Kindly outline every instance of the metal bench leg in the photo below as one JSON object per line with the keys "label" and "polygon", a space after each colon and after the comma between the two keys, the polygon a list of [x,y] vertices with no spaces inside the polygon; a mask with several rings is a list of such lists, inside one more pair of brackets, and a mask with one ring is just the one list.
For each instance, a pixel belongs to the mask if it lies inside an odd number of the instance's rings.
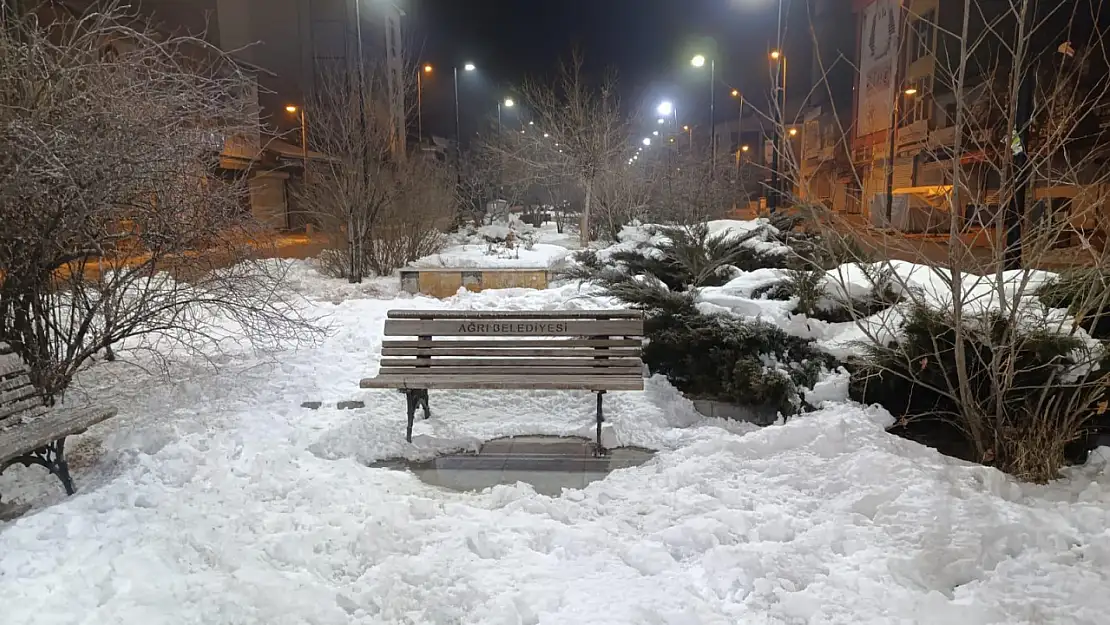
{"label": "metal bench leg", "polygon": [[27,468],[33,464],[44,467],[61,481],[67,495],[72,495],[76,492],[68,470],[68,465],[64,457],[65,437],[61,437],[52,443],[28,453],[17,457],[0,466],[0,474],[11,465],[18,463]]}
{"label": "metal bench leg", "polygon": [[606,391],[598,391],[596,401],[596,446],[595,455],[606,455],[607,451],[602,444],[602,426],[604,421],[603,406],[603,397]]}
{"label": "metal bench leg", "polygon": [[430,419],[429,393],[427,389],[421,389],[418,396],[420,404],[422,408],[425,420]]}
{"label": "metal bench leg", "polygon": [[418,402],[418,391],[410,390],[405,390],[407,414],[406,442],[412,443],[412,432],[415,413]]}
{"label": "metal bench leg", "polygon": [[422,408],[425,420],[430,419],[429,396],[427,389],[402,389],[406,397],[407,420],[406,441],[412,443],[412,431],[414,423],[416,408]]}

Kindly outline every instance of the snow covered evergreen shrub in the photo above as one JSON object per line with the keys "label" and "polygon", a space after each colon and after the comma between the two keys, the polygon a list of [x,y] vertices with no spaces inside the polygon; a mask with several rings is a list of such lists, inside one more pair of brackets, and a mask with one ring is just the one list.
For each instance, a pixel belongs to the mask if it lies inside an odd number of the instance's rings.
{"label": "snow covered evergreen shrub", "polygon": [[1049,308],[1065,308],[1090,335],[1099,339],[1110,339],[1110,276],[1103,270],[1086,268],[1070,271],[1060,275],[1040,287],[1036,293],[1041,302]]}
{"label": "snow covered evergreen shrub", "polygon": [[877,270],[871,280],[872,288],[865,296],[848,299],[831,297],[825,289],[826,273],[820,270],[793,269],[788,271],[783,280],[753,289],[752,296],[758,298],[786,300],[796,297],[799,301],[792,312],[832,323],[843,323],[865,318],[887,309],[902,300],[896,292],[889,271]]}
{"label": "snow covered evergreen shrub", "polygon": [[699,287],[722,285],[730,279],[738,262],[750,262],[749,268],[782,267],[787,254],[765,254],[747,243],[764,233],[758,230],[738,235],[710,235],[706,226],[689,228],[669,228],[656,231],[667,239],[654,247],[611,253],[611,266],[589,266],[596,259],[584,254],[564,276],[592,282],[608,295],[646,312],[645,331],[648,342],[643,357],[652,372],[666,375],[677,388],[690,397],[773,409],[790,416],[807,408],[802,393],[817,382],[820,371],[837,366],[834,359],[818,351],[810,341],[792,337],[773,324],[746,321],[725,315],[705,315],[697,309]]}
{"label": "snow covered evergreen shrub", "polygon": [[772,407],[787,417],[808,408],[800,391],[815,384],[821,371],[836,366],[832,358],[816,350],[811,342],[788,335],[778,327],[764,322],[748,322],[724,315],[708,315],[699,313],[692,307],[677,314],[669,310],[650,316],[644,327],[650,341],[644,351],[644,358],[652,372],[666,375],[674,386],[691,398],[710,399],[742,405]]}
{"label": "snow covered evergreen shrub", "polygon": [[965,318],[962,334],[966,376],[971,406],[960,398],[956,347],[959,334],[950,313],[921,306],[909,307],[897,342],[888,346],[866,346],[866,356],[849,364],[851,398],[862,403],[882,405],[899,419],[892,432],[937,448],[949,455],[999,468],[1020,478],[1040,482],[1055,478],[1063,464],[1085,460],[1091,435],[1100,425],[1105,428],[1103,383],[1109,369],[1105,358],[1095,371],[1076,370],[1077,364],[1090,361],[1093,347],[1081,338],[1047,330],[1016,327],[998,311]]}

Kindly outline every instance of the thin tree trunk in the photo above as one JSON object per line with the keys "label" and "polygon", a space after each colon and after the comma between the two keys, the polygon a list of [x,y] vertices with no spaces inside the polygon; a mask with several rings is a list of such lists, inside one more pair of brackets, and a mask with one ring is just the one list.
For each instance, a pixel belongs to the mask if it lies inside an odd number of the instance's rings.
{"label": "thin tree trunk", "polygon": [[580,225],[580,244],[583,249],[587,248],[590,240],[590,217],[593,186],[592,181],[588,180],[585,183],[585,194],[584,205]]}

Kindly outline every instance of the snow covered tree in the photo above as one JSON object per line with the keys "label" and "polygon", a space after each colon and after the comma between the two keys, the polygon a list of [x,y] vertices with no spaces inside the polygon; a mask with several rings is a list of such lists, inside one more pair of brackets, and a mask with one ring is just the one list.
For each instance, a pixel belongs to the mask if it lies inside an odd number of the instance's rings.
{"label": "snow covered tree", "polygon": [[257,133],[257,104],[251,79],[221,52],[194,38],[168,38],[144,29],[134,17],[111,3],[103,9],[77,17],[63,11],[51,19],[6,13],[0,35],[0,249],[0,340],[11,344],[30,365],[36,385],[49,399],[62,392],[81,368],[101,352],[112,358],[116,347],[143,350],[158,358],[177,348],[208,355],[229,332],[258,345],[289,345],[315,333],[283,294],[281,269],[271,263],[256,261],[259,230],[242,208],[247,191],[245,180],[220,169],[222,149],[246,146]]}

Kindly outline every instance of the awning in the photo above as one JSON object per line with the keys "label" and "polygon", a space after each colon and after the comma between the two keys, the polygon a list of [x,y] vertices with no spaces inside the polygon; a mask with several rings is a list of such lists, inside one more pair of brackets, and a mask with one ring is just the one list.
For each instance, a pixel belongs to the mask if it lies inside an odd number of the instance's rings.
{"label": "awning", "polygon": [[906,187],[893,190],[892,194],[897,195],[912,195],[924,197],[928,199],[934,199],[941,198],[948,195],[952,192],[953,185],[934,185],[932,186]]}

